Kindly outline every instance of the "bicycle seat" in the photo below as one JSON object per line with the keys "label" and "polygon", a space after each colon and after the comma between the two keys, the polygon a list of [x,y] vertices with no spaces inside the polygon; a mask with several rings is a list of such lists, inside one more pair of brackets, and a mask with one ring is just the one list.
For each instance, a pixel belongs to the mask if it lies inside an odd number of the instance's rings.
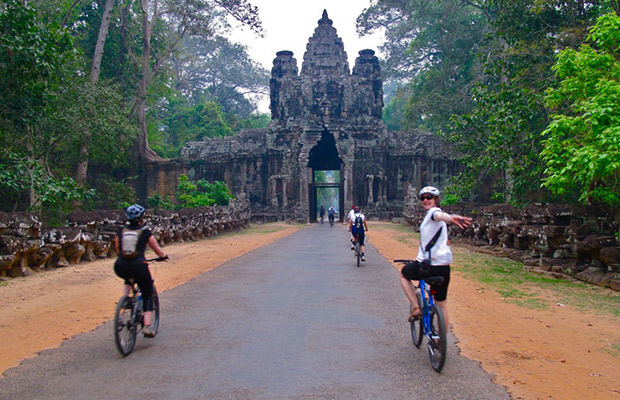
{"label": "bicycle seat", "polygon": [[434,276],[432,277],[426,278],[425,281],[430,284],[439,284],[439,285],[444,283],[444,277],[442,276]]}

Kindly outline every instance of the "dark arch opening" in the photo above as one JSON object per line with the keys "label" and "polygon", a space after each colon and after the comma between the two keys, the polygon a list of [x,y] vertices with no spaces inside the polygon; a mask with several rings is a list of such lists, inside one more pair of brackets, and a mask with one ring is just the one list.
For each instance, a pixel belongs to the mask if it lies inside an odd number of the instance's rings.
{"label": "dark arch opening", "polygon": [[309,156],[309,161],[308,166],[314,170],[340,170],[342,161],[339,157],[335,141],[334,136],[326,130],[324,130],[319,141],[311,150]]}
{"label": "dark arch opening", "polygon": [[[319,205],[317,203],[318,197],[325,197],[326,192],[332,193],[329,197],[334,196],[338,198],[334,205],[339,212],[340,216],[340,220],[342,220],[342,209],[344,202],[344,193],[343,178],[341,173],[342,161],[339,157],[334,136],[326,128],[322,133],[321,138],[315,146],[310,150],[309,157],[308,167],[312,168],[312,181],[309,185],[309,213],[310,221],[315,221],[317,218],[317,212]],[[315,180],[316,171],[338,171],[339,182],[320,182]]]}

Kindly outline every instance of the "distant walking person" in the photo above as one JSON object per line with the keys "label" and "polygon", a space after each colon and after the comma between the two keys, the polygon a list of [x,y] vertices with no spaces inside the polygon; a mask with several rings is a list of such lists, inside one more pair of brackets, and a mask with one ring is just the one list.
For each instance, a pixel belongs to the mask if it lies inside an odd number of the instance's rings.
{"label": "distant walking person", "polygon": [[321,205],[320,208],[319,212],[320,216],[320,221],[322,225],[323,222],[325,213],[325,209],[323,205]]}

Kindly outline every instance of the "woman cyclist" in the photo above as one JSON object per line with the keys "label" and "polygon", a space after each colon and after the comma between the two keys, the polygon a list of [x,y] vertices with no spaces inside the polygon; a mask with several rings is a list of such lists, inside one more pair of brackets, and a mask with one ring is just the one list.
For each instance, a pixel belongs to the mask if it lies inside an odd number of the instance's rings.
{"label": "woman cyclist", "polygon": [[128,295],[132,288],[132,280],[137,283],[141,291],[143,298],[144,324],[143,333],[145,337],[154,337],[155,332],[151,326],[151,322],[153,311],[153,303],[152,299],[153,289],[153,281],[144,255],[147,243],[162,260],[168,258],[160,247],[148,226],[144,225],[143,220],[145,208],[136,204],[125,209],[128,224],[119,228],[114,240],[114,244],[118,257],[113,268],[117,275],[125,280],[124,285],[124,295]]}
{"label": "woman cyclist", "polygon": [[[419,318],[421,314],[420,305],[418,304],[415,287],[411,280],[419,280],[434,276],[443,276],[444,282],[440,285],[431,285],[432,290],[436,292],[434,296],[437,305],[442,309],[446,324],[449,329],[448,313],[446,306],[447,291],[450,279],[450,264],[453,259],[451,250],[448,244],[448,236],[447,223],[453,223],[462,228],[467,228],[471,223],[471,218],[445,213],[439,208],[440,202],[440,192],[436,187],[428,186],[419,191],[419,199],[427,213],[420,226],[420,243],[417,256],[415,261],[405,265],[401,271],[400,280],[404,292],[413,307],[409,319]],[[430,250],[430,267],[422,267],[422,261],[429,258],[429,254],[423,250],[433,239],[437,240]]]}

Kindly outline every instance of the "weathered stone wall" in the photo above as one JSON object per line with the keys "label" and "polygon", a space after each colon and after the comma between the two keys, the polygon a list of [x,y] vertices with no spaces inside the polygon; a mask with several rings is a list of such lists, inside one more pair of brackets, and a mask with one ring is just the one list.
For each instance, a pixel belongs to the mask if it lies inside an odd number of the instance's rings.
{"label": "weathered stone wall", "polygon": [[[571,276],[578,279],[620,291],[620,245],[616,237],[620,224],[620,215],[616,215],[607,208],[596,206],[534,205],[519,210],[509,205],[483,205],[467,204],[441,207],[444,211],[472,217],[474,221],[471,227],[465,230],[453,225],[449,228],[450,239],[468,243],[492,254],[506,256],[522,262],[528,267]],[[407,198],[403,213],[406,220],[414,229],[418,228],[426,213],[412,193]]]}
{"label": "weathered stone wall", "polygon": [[[70,214],[66,225],[60,228],[43,228],[41,222],[36,215],[25,213],[0,213],[0,277],[10,277],[27,276],[33,272],[60,267],[64,267],[84,261],[93,261],[99,258],[117,257],[112,245],[114,236],[118,228],[125,220],[124,213],[120,211],[95,211]],[[205,207],[175,211],[162,210],[147,213],[146,221],[159,243],[163,245],[173,242],[193,241],[248,227],[250,220],[250,204],[242,194],[228,206]]]}

